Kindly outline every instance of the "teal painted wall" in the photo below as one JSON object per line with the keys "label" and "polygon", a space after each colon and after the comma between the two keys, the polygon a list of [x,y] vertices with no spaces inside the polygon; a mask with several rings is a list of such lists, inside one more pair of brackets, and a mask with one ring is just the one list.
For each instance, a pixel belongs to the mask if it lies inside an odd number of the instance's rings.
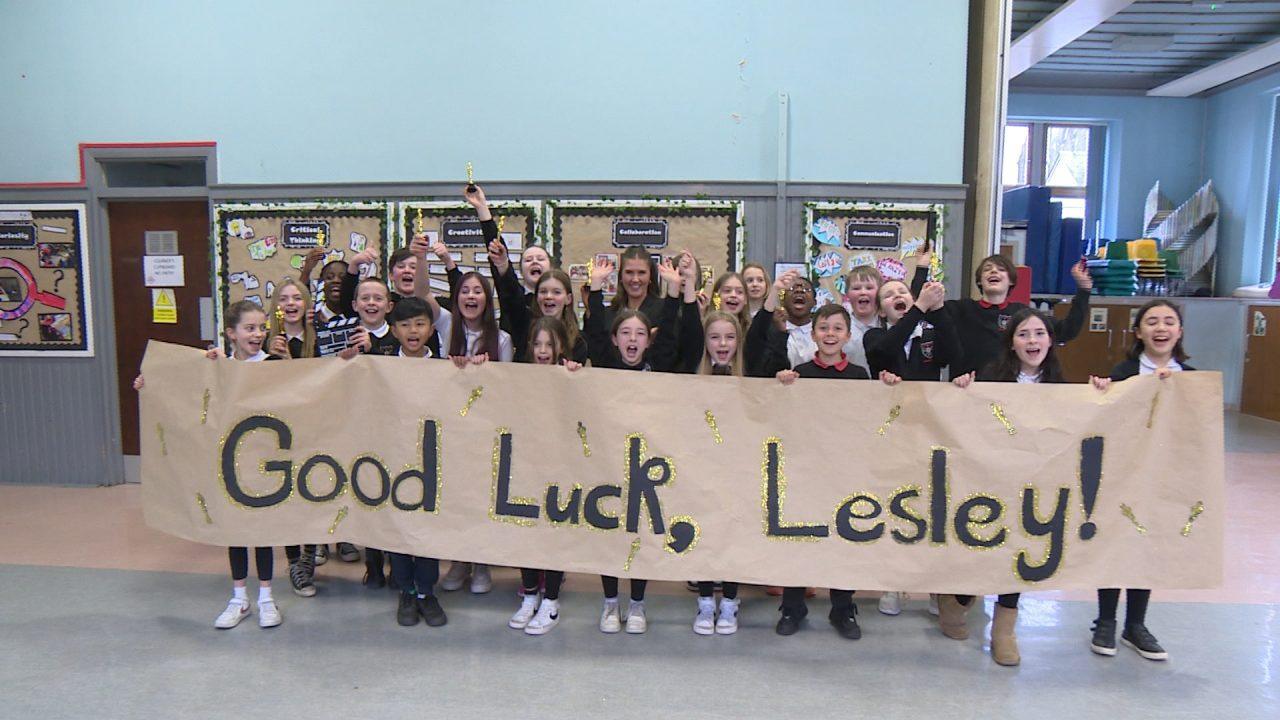
{"label": "teal painted wall", "polygon": [[11,41],[0,45],[0,94],[8,108],[0,116],[0,182],[64,181],[77,177],[76,142],[213,140],[218,143],[220,180],[227,183],[459,180],[468,160],[482,179],[545,180],[776,180],[779,91],[790,94],[790,180],[961,183],[968,3],[958,0],[772,2],[768,0],[597,2],[578,0],[464,2],[196,1],[0,0],[0,26]]}

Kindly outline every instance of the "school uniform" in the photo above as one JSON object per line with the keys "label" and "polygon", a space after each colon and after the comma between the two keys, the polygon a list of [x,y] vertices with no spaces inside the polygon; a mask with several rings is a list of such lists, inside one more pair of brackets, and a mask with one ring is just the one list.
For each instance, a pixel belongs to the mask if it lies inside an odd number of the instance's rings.
{"label": "school uniform", "polygon": [[849,310],[851,319],[850,328],[851,338],[845,345],[843,350],[849,361],[854,364],[870,371],[871,367],[866,353],[864,341],[866,333],[874,329],[881,329],[882,327],[879,316],[875,316],[871,322],[865,323],[859,319]]}
{"label": "school uniform", "polygon": [[[843,354],[839,362],[828,364],[815,354],[812,360],[797,365],[794,370],[802,378],[857,380],[867,380],[871,377],[866,370],[850,362]],[[856,615],[856,609],[853,604],[853,597],[856,591],[851,589],[832,589],[828,590],[832,607],[829,616],[833,623],[847,619],[852,620]],[[791,616],[801,620],[808,612],[805,600],[805,587],[786,587],[783,592],[781,608],[784,616]]]}
{"label": "school uniform", "polygon": [[[801,324],[797,324],[788,319],[784,321],[784,329],[779,329],[770,317],[765,326],[766,339],[764,354],[759,363],[759,372],[765,376],[771,376],[782,370],[794,369],[813,358],[818,347],[812,337],[812,321]],[[767,322],[758,316],[753,322],[753,330],[759,322]]]}
{"label": "school uniform", "polygon": [[913,305],[898,322],[887,328],[874,327],[867,330],[862,339],[870,373],[877,377],[881,371],[888,371],[906,380],[919,381],[940,381],[942,369],[959,359],[961,355],[960,341],[947,313],[942,308],[925,313]]}
{"label": "school uniform", "polygon": [[[1008,301],[998,304],[964,298],[945,301],[944,308],[952,320],[963,351],[961,359],[952,363],[952,376],[980,370],[997,359],[1002,351],[1003,333],[1013,316],[1028,305]],[[1050,318],[1056,344],[1063,344],[1075,338],[1084,326],[1089,305],[1091,290],[1078,289],[1072,300],[1067,317],[1060,319]],[[911,286],[913,296],[918,297],[927,277],[927,268],[918,268]]]}
{"label": "school uniform", "polygon": [[651,327],[655,326],[659,329],[650,340],[650,346],[637,365],[629,366],[624,363],[617,348],[613,343],[610,331],[612,320],[603,301],[603,293],[597,290],[590,292],[588,298],[589,312],[585,319],[584,331],[592,367],[663,372],[670,371],[678,361],[677,352],[676,328],[672,327],[680,309],[681,302],[679,298],[668,298],[659,303],[652,316],[646,315]]}
{"label": "school uniform", "polygon": [[[246,579],[248,574],[248,547],[228,547],[228,555],[233,580],[238,581]],[[255,563],[260,581],[270,581],[273,576],[273,552],[271,547],[255,547]],[[252,356],[242,359],[246,362],[258,362],[280,360],[281,358],[270,355],[261,349]],[[234,351],[227,358],[235,360]]]}

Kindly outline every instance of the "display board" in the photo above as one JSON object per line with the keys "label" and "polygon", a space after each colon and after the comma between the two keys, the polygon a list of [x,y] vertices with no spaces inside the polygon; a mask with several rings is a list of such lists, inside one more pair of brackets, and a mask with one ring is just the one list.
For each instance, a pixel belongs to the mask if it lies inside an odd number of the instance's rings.
{"label": "display board", "polygon": [[0,205],[0,355],[21,356],[71,356],[88,357],[93,355],[90,283],[84,204],[32,204],[28,205]]}
{"label": "display board", "polygon": [[[738,201],[684,200],[640,200],[636,201],[549,201],[546,215],[554,255],[572,279],[586,281],[588,264],[598,255],[610,255],[616,266],[619,257],[630,246],[643,244],[654,258],[674,256],[685,248],[691,251],[701,264],[703,276],[713,278],[726,271],[739,269],[744,261],[743,204]],[[612,295],[618,285],[616,268],[605,289],[605,296]]]}
{"label": "display board", "polygon": [[326,247],[325,259],[315,267],[310,281],[313,297],[319,298],[320,272],[323,264],[336,259],[344,260],[370,247],[379,251],[378,273],[385,278],[391,223],[391,205],[384,202],[297,202],[293,203],[265,203],[221,204],[214,207],[214,262],[216,310],[218,319],[227,305],[243,299],[252,299],[268,308],[278,282],[287,277],[297,278],[307,254],[316,247]]}
{"label": "display board", "polygon": [[814,280],[818,306],[838,300],[844,295],[847,275],[853,268],[863,265],[875,265],[886,279],[909,279],[915,270],[915,254],[926,242],[940,258],[945,208],[940,204],[887,204],[851,201],[805,203],[806,264],[809,276]]}
{"label": "display board", "polygon": [[[397,247],[406,245],[420,227],[432,242],[442,238],[462,273],[476,271],[486,277],[492,277],[482,231],[474,208],[464,202],[438,202],[412,201],[398,204]],[[500,236],[507,245],[512,266],[519,278],[520,272],[520,256],[525,248],[542,243],[542,203],[537,201],[490,201],[490,209],[499,227]],[[428,269],[431,289],[437,296],[449,296],[450,290],[444,263],[428,253]]]}

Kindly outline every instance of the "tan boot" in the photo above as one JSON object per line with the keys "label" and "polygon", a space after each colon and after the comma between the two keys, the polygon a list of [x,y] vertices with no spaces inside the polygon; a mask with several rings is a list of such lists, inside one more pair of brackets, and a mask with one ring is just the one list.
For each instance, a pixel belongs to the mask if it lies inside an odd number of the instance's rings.
{"label": "tan boot", "polygon": [[1009,608],[996,604],[991,633],[991,654],[995,662],[1003,666],[1015,666],[1020,664],[1020,658],[1015,631],[1018,612],[1017,608]]}
{"label": "tan boot", "polygon": [[947,637],[958,640],[965,640],[970,636],[967,627],[967,617],[968,607],[961,604],[952,594],[943,594],[938,597],[939,621],[939,627]]}

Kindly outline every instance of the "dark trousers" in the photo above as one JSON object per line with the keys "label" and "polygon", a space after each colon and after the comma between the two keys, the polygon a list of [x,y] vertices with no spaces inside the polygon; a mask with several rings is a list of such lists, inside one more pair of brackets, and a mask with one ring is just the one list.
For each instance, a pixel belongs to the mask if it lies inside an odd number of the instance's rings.
{"label": "dark trousers", "polygon": [[[617,577],[607,576],[601,576],[602,585],[604,594],[607,599],[613,599],[618,597],[619,581]],[[630,582],[630,600],[639,602],[644,600],[645,592],[647,585],[647,580],[633,579]]]}
{"label": "dark trousers", "polygon": [[416,591],[418,595],[429,596],[434,595],[433,588],[439,578],[439,559],[415,556],[392,552],[388,552],[390,559],[392,577],[398,585],[402,592],[410,593]]}
{"label": "dark trousers", "polygon": [[[722,585],[722,594],[725,599],[731,600],[736,599],[738,594],[739,584],[732,582],[724,582]],[[715,583],[711,581],[698,581],[699,597],[713,597]]]}
{"label": "dark trousers", "polygon": [[[1141,589],[1127,589],[1126,617],[1125,622],[1126,627],[1145,624],[1145,617],[1151,594],[1151,590]],[[1115,621],[1121,589],[1098,589],[1099,619]]]}
{"label": "dark trousers", "polygon": [[529,569],[521,569],[522,587],[526,595],[533,595],[537,593],[541,577],[545,574],[545,597],[550,600],[557,600],[564,576],[564,571]]}
{"label": "dark trousers", "polygon": [[[300,546],[296,545],[285,546],[285,551],[286,557],[289,563],[294,563],[300,558],[301,550]],[[304,546],[307,553],[313,555],[314,555],[317,546],[313,544],[309,544]]]}
{"label": "dark trousers", "polygon": [[[248,575],[248,547],[230,547],[228,551],[233,581],[241,581],[246,579]],[[258,572],[258,580],[263,581],[271,581],[273,574],[273,547],[256,547],[255,552],[255,561]]]}
{"label": "dark trousers", "polygon": [[[1009,609],[1017,609],[1020,597],[1020,593],[1012,593],[1010,594],[1002,594],[998,596],[997,603],[998,604]],[[955,597],[958,602],[966,607],[970,605],[975,596],[967,595],[956,595]]]}
{"label": "dark trousers", "polygon": [[[782,600],[782,609],[790,614],[803,616],[808,613],[805,599],[805,587],[788,587],[784,589]],[[831,589],[829,593],[833,614],[843,613],[847,615],[853,603],[853,597],[856,591],[852,590]]]}

